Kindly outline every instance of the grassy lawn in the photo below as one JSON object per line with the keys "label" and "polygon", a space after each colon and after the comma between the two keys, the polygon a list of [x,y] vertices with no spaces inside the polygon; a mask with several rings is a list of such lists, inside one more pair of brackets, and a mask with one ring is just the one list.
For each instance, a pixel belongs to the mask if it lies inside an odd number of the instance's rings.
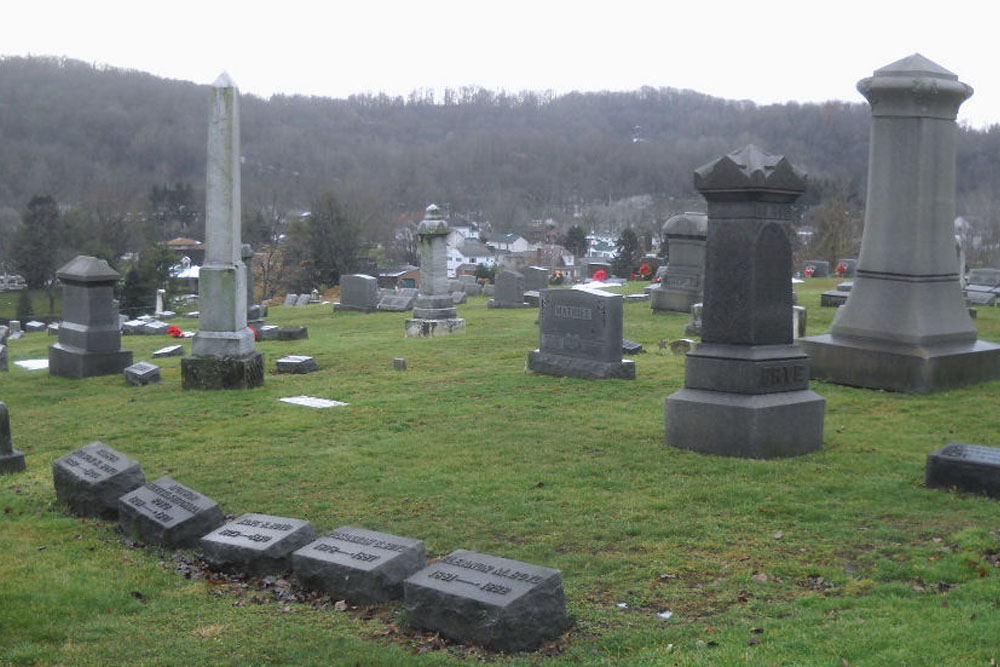
{"label": "grassy lawn", "polygon": [[[269,323],[308,325],[308,341],[259,343],[267,358],[267,385],[247,392],[182,392],[179,358],[161,359],[163,383],[135,389],[118,376],[72,381],[13,367],[0,378],[0,397],[11,409],[15,447],[27,453],[28,472],[0,478],[0,664],[450,664],[485,659],[504,664],[559,663],[849,665],[886,664],[987,664],[1000,656],[1000,515],[996,501],[923,488],[925,456],[951,439],[1000,446],[1000,381],[931,396],[912,396],[811,383],[828,400],[823,450],[794,460],[755,461],[709,457],[664,446],[664,398],[683,384],[684,359],[658,349],[657,340],[682,338],[688,315],[652,313],[647,302],[625,305],[625,336],[644,344],[635,382],[561,379],[524,372],[527,353],[538,345],[537,310],[490,310],[479,296],[458,309],[468,324],[467,334],[431,340],[404,339],[402,313],[333,313],[332,306],[272,307]],[[331,605],[279,601],[276,589],[186,577],[175,553],[135,547],[116,534],[112,524],[68,517],[54,501],[52,460],[96,439],[139,459],[150,481],[167,474],[220,502],[228,513],[260,512],[309,519],[323,533],[346,524],[424,539],[431,559],[462,547],[561,569],[574,626],[566,636],[535,653],[510,657],[486,653],[406,630],[402,604],[338,611]],[[812,334],[827,332],[834,310],[819,308],[819,294],[840,280],[819,278],[797,288]],[[274,374],[275,359],[286,354],[315,355],[322,371],[302,376]],[[12,361],[45,357],[50,336],[35,333],[11,344]],[[297,393],[347,401],[349,407],[317,411],[277,401]],[[1000,311],[981,307],[977,322],[982,338],[1000,342]],[[125,337],[138,362],[173,340],[163,337]],[[393,371],[392,357],[406,357],[409,370]]]}

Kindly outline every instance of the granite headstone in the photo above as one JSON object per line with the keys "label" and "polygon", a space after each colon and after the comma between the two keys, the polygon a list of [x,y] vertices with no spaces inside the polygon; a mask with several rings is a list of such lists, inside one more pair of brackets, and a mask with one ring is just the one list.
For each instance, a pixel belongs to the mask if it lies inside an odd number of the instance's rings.
{"label": "granite headstone", "polygon": [[315,540],[315,531],[311,523],[303,520],[273,516],[264,514],[248,513],[219,527],[199,540],[200,547],[207,561],[217,567],[240,570],[257,575],[263,575],[290,572],[292,568],[291,555],[298,549]]}
{"label": "granite headstone", "polygon": [[93,516],[112,519],[118,516],[118,499],[123,495],[146,483],[145,476],[138,461],[113,449],[102,442],[96,441],[56,460],[53,464],[54,485],[58,502],[66,504],[73,513],[80,516]]}
{"label": "granite headstone", "polygon": [[215,501],[177,482],[168,476],[140,487],[122,496],[118,503],[119,530],[123,533],[150,543],[172,548],[187,548],[196,546],[200,537],[222,525],[224,518],[220,507]]}

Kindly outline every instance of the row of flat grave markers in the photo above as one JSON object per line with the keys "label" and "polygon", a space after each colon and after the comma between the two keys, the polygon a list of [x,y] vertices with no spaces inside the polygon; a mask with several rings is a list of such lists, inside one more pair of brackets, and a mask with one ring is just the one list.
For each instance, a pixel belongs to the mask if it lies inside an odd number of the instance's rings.
{"label": "row of flat grave markers", "polygon": [[460,549],[427,566],[423,541],[345,525],[318,539],[312,523],[303,520],[249,512],[227,523],[217,502],[167,476],[148,484],[138,461],[98,441],[55,460],[52,468],[57,499],[77,515],[117,519],[119,531],[146,542],[170,548],[199,547],[206,561],[220,570],[240,571],[259,576],[293,572],[303,587],[363,604],[376,604],[403,598],[410,625],[505,653],[532,650],[545,640],[556,638],[570,627],[560,570]]}

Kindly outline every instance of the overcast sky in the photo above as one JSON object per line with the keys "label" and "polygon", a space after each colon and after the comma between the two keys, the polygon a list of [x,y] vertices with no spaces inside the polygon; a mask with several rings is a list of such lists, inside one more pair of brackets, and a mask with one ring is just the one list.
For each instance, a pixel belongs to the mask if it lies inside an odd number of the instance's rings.
{"label": "overcast sky", "polygon": [[1000,51],[997,34],[1000,4],[994,0],[956,0],[932,5],[923,1],[695,0],[604,1],[490,0],[270,0],[173,0],[155,3],[141,0],[7,0],[0,16],[0,55],[54,55],[149,72],[164,77],[210,84],[222,70],[228,71],[243,92],[265,97],[278,93],[343,97],[360,92],[407,93],[414,89],[475,86],[512,91],[633,90],[645,85],[689,89],[728,99],[749,99],[759,103],[830,100],[863,101],[854,84],[873,70],[917,51],[953,72],[977,91],[960,109],[959,119],[977,127],[1000,122]]}

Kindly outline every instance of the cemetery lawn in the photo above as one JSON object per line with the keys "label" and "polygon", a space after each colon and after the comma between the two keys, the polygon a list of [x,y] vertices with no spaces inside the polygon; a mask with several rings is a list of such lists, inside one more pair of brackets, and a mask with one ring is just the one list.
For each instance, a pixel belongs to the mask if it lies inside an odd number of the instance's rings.
{"label": "cemetery lawn", "polygon": [[[684,361],[656,344],[683,337],[688,315],[652,313],[647,302],[625,304],[625,336],[643,344],[635,381],[561,379],[524,372],[527,353],[538,345],[537,310],[490,310],[478,296],[458,309],[468,324],[466,334],[429,340],[403,338],[404,313],[333,313],[331,305],[271,309],[270,324],[309,326],[308,341],[260,343],[268,373],[265,387],[242,392],[183,392],[178,357],[158,359],[164,380],[158,385],[130,388],[119,375],[78,381],[22,370],[13,361],[46,357],[52,337],[33,333],[11,344],[11,371],[0,375],[0,397],[10,408],[15,447],[27,454],[28,472],[0,478],[0,664],[450,664],[485,660],[514,665],[570,662],[588,664],[987,664],[1000,657],[1000,515],[995,500],[923,487],[925,456],[952,440],[1000,446],[1000,381],[926,397],[811,383],[827,401],[823,450],[796,459],[761,461],[714,458],[664,446],[664,398],[683,384]],[[259,512],[311,520],[322,534],[347,524],[424,539],[429,559],[463,548],[561,569],[574,628],[532,655],[501,656],[406,629],[402,603],[339,611],[329,604],[279,601],[282,585],[215,583],[184,575],[185,558],[123,540],[111,523],[70,517],[56,504],[50,468],[54,459],[96,439],[139,459],[150,482],[166,474],[219,502],[227,513]],[[812,335],[827,332],[834,310],[819,307],[819,294],[840,280],[819,278],[797,287]],[[308,375],[277,375],[274,361],[285,354],[312,354],[322,370]],[[135,336],[122,339],[138,361],[150,361],[152,351],[175,341],[166,337]],[[349,407],[319,410],[280,403],[278,398],[302,394],[345,401]],[[980,337],[1000,342],[1000,309],[979,308]],[[393,371],[392,358],[406,357],[408,371]]]}

